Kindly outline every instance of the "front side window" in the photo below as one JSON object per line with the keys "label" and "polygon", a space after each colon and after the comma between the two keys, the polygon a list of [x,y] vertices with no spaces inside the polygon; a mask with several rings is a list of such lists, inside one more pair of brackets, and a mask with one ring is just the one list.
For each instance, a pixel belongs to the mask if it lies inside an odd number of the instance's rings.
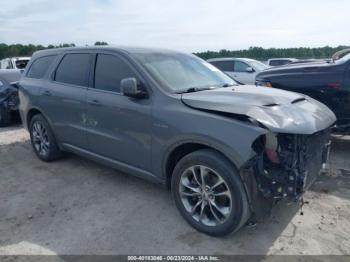
{"label": "front side window", "polygon": [[54,80],[58,82],[82,86],[88,86],[88,78],[91,60],[91,54],[66,54],[63,58],[56,70],[55,76]]}
{"label": "front side window", "polygon": [[249,65],[243,62],[239,61],[235,61],[234,68],[234,72],[247,72],[246,69],[251,66],[249,66]]}
{"label": "front side window", "polygon": [[133,77],[136,78],[135,74],[128,64],[120,58],[112,55],[99,54],[97,57],[95,72],[95,80],[94,87],[97,89],[116,92],[120,92],[120,84],[121,80],[125,78],[129,78]]}
{"label": "front side window", "polygon": [[225,74],[212,65],[203,60],[192,55],[188,55],[180,53],[151,52],[153,53],[134,53],[133,55],[152,77],[158,82],[160,86],[174,93],[184,92],[190,88],[215,87],[220,87],[229,84],[236,84],[233,80]]}
{"label": "front side window", "polygon": [[30,67],[30,68],[27,74],[27,77],[32,78],[39,79],[43,77],[56,56],[54,55],[50,56],[41,57],[35,60]]}

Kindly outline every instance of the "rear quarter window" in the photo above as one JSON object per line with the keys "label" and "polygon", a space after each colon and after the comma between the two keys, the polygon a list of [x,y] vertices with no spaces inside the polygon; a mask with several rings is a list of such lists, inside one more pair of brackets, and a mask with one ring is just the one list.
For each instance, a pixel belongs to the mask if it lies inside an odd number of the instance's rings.
{"label": "rear quarter window", "polygon": [[35,60],[30,67],[26,76],[30,78],[33,78],[38,79],[43,78],[47,71],[50,66],[54,60],[56,56],[57,55],[53,55],[49,56],[41,57]]}

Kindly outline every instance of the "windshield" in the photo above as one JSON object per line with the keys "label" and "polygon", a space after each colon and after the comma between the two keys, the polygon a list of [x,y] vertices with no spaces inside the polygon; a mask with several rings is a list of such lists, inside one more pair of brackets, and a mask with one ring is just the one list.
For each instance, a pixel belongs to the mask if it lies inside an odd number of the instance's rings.
{"label": "windshield", "polygon": [[19,69],[24,69],[28,63],[29,61],[29,59],[25,59],[19,60],[19,59],[15,61],[16,65],[16,68]]}
{"label": "windshield", "polygon": [[249,63],[252,67],[258,71],[262,71],[268,68],[270,67],[268,66],[267,65],[262,63],[263,62],[255,61],[249,61]]}
{"label": "windshield", "polygon": [[191,88],[206,88],[227,86],[236,84],[232,79],[210,64],[201,59],[194,56],[178,53],[133,53],[134,57],[138,60],[159,84],[174,93],[180,93],[190,89]]}
{"label": "windshield", "polygon": [[350,60],[350,53],[346,55],[339,59],[334,62],[336,63],[342,63],[347,61]]}

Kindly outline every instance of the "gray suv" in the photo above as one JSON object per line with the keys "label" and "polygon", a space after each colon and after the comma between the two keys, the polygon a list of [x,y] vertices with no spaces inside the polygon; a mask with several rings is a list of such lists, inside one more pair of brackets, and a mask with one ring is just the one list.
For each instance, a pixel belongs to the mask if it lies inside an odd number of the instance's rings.
{"label": "gray suv", "polygon": [[237,230],[248,221],[256,220],[269,210],[272,204],[281,199],[298,200],[317,175],[326,160],[329,147],[329,128],[336,120],[333,113],[324,105],[305,95],[274,89],[251,86],[239,86],[230,78],[213,66],[193,55],[167,50],[136,48],[98,47],[54,49],[35,52],[19,83],[20,112],[24,125],[29,131],[34,152],[43,161],[57,160],[64,151],[72,152],[113,167],[119,170],[168,186],[171,190],[177,207],[184,218],[199,231],[215,236],[224,235]]}

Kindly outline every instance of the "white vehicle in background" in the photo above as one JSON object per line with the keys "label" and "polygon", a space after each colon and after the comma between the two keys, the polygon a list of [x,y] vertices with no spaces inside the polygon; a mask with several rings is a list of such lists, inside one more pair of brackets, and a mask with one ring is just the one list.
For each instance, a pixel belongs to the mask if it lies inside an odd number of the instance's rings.
{"label": "white vehicle in background", "polygon": [[298,60],[299,59],[291,58],[270,58],[272,59],[268,59],[266,63],[267,65],[272,67],[273,66],[280,66],[292,63],[293,62],[297,62]]}
{"label": "white vehicle in background", "polygon": [[255,76],[260,72],[268,68],[268,66],[259,61],[253,59],[243,58],[215,58],[207,60],[207,61],[219,69],[227,74],[236,81],[241,84],[255,84]]}
{"label": "white vehicle in background", "polygon": [[26,66],[30,59],[30,57],[14,57],[10,58],[7,58],[0,60],[0,69],[16,69],[21,70],[25,69]]}

